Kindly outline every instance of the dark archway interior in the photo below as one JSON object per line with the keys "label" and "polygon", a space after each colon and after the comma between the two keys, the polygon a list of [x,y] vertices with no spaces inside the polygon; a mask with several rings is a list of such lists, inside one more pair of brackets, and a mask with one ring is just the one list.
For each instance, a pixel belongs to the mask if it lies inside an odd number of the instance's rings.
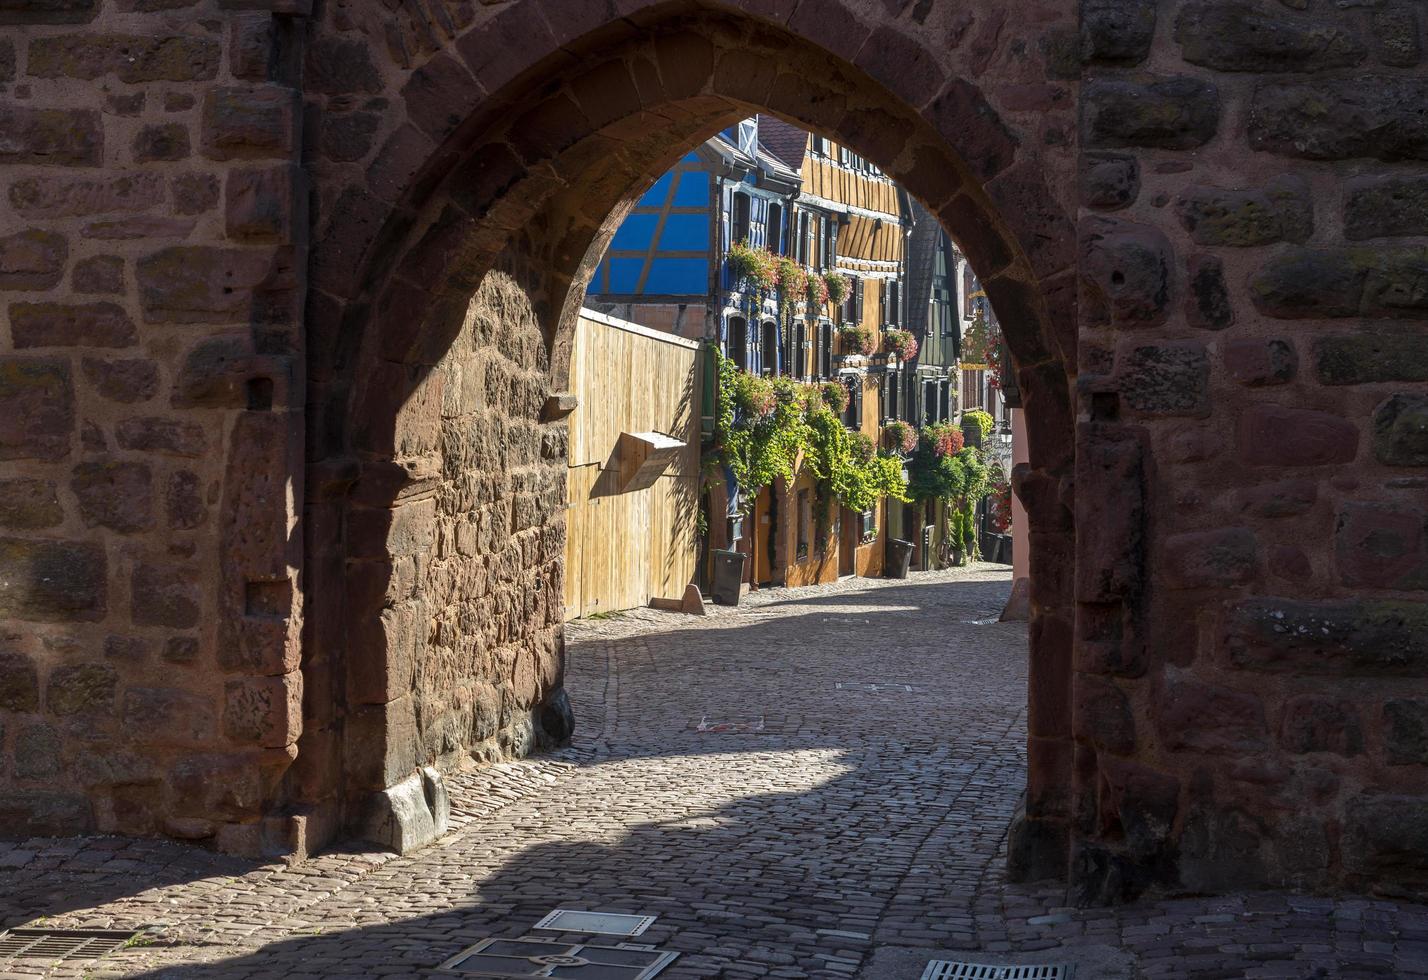
{"label": "dark archway interior", "polygon": [[[402,203],[387,217],[368,262],[350,276],[351,295],[318,294],[311,342],[308,537],[308,607],[305,676],[310,698],[331,698],[330,721],[307,726],[288,785],[293,802],[338,791],[354,820],[369,796],[416,766],[488,743],[492,752],[518,751],[562,737],[560,630],[548,597],[559,593],[562,426],[542,419],[544,399],[564,391],[573,325],[590,276],[615,229],[643,190],[690,147],[754,111],[766,111],[855,148],[920,199],[964,248],[1005,326],[1031,423],[1031,471],[1019,475],[1032,526],[1031,789],[1025,835],[1042,870],[1063,868],[1070,788],[1069,645],[1071,598],[1067,573],[1073,544],[1065,499],[1070,480],[1074,314],[1069,251],[1049,242],[1028,253],[982,189],[982,175],[999,171],[1016,148],[969,83],[952,87],[940,132],[900,96],[816,45],[760,21],[675,5],[568,43],[472,117],[415,120],[442,138],[439,152],[413,166]],[[541,445],[540,459],[485,458],[477,462],[505,473],[448,493],[457,461],[469,468],[474,444],[443,422],[432,370],[474,330],[480,342],[500,349],[501,423],[471,439]],[[463,590],[502,619],[473,659],[500,679],[462,677],[437,628],[422,631],[434,594]],[[446,500],[465,513],[513,511],[504,552],[422,564]],[[1030,211],[1060,213],[1037,180],[1022,195]],[[324,773],[341,772],[345,785],[334,787]]]}

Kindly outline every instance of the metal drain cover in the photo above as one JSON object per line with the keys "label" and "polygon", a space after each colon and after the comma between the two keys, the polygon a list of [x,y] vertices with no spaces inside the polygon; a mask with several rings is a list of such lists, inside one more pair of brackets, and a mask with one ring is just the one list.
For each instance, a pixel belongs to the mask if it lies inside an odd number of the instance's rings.
{"label": "metal drain cover", "polygon": [[133,930],[52,930],[29,928],[15,928],[0,933],[0,961],[21,958],[37,958],[51,961],[89,959],[94,959],[121,947],[139,933]]}
{"label": "metal drain cover", "polygon": [[912,693],[916,690],[912,685],[901,683],[889,683],[885,682],[871,683],[861,683],[837,682],[834,688],[839,690],[861,691],[871,693],[891,692],[906,693]]}
{"label": "metal drain cover", "polygon": [[464,976],[495,978],[577,977],[589,980],[646,980],[656,975],[677,958],[678,953],[661,951],[651,947],[626,944],[607,946],[562,943],[540,938],[492,938],[484,940],[458,954],[440,965],[437,970]]}
{"label": "metal drain cover", "polygon": [[1065,964],[1044,964],[1022,965],[983,964],[960,961],[932,960],[922,974],[921,980],[1070,980],[1072,967]]}
{"label": "metal drain cover", "polygon": [[641,935],[656,921],[656,916],[596,912],[562,909],[556,909],[536,923],[532,928],[552,931],[634,937]]}

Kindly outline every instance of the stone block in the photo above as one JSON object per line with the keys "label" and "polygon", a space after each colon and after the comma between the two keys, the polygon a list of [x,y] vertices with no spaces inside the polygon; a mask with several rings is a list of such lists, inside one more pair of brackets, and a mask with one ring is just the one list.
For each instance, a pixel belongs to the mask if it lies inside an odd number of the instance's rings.
{"label": "stone block", "polygon": [[[17,837],[78,835],[94,831],[94,819],[90,803],[83,795],[49,790],[21,790],[12,788],[0,795],[0,825],[6,828],[7,836]],[[4,22],[5,13],[0,9],[0,23]]]}
{"label": "stone block", "polygon": [[1277,318],[1339,318],[1359,315],[1368,274],[1367,255],[1344,249],[1296,249],[1277,254],[1266,262],[1250,280],[1251,299],[1260,313]]}
{"label": "stone block", "polygon": [[90,81],[112,74],[122,82],[133,84],[162,81],[187,82],[211,80],[216,76],[221,56],[220,45],[215,41],[193,36],[179,36],[72,33],[34,38],[29,45],[27,72],[32,76],[49,78],[64,77]]}
{"label": "stone block", "polygon": [[375,789],[392,785],[410,775],[417,767],[418,732],[413,698],[409,695],[381,705],[361,705],[349,710],[346,765],[345,770],[353,785]]}
{"label": "stone block", "polygon": [[255,313],[255,291],[272,281],[279,272],[273,251],[265,249],[248,250],[218,248],[206,246],[173,246],[139,259],[136,266],[140,302],[145,320],[152,323],[250,323]]}
{"label": "stone block", "polygon": [[1206,185],[1193,185],[1183,190],[1176,202],[1176,210],[1182,225],[1199,245],[1246,247],[1284,241],[1303,243],[1313,234],[1314,222],[1312,201],[1307,182],[1300,177],[1285,175],[1258,189],[1227,189]]}
{"label": "stone block", "polygon": [[1383,237],[1428,235],[1428,176],[1414,175],[1366,175],[1350,179],[1345,186],[1344,221],[1346,239],[1355,240]]}
{"label": "stone block", "polygon": [[22,356],[0,356],[0,460],[15,459],[59,460],[68,455],[75,427],[73,390],[69,365],[64,360]]}
{"label": "stone block", "polygon": [[114,634],[106,637],[104,643],[104,655],[106,659],[122,663],[131,669],[140,665],[148,659],[150,645],[146,639],[141,637]]}
{"label": "stone block", "polygon": [[68,244],[63,235],[38,229],[31,229],[0,237],[0,290],[48,290],[60,282],[68,256]]}
{"label": "stone block", "polygon": [[[1138,595],[1144,584],[1145,506],[1144,450],[1135,434],[1119,426],[1084,422],[1078,428],[1078,450],[1076,458],[1076,503],[1077,527],[1097,527],[1097,534],[1086,541],[1077,557],[1076,592],[1079,602],[1116,601]],[[1035,593],[1037,572],[1033,571],[1033,589]]]}
{"label": "stone block", "polygon": [[1209,798],[1208,787],[1199,795],[1193,782],[1190,791],[1190,811],[1185,817],[1180,838],[1180,879],[1186,889],[1203,892],[1222,892],[1227,890],[1264,888],[1269,882],[1267,870],[1268,829],[1262,820],[1240,808],[1221,804]]}
{"label": "stone block", "polygon": [[1236,319],[1225,280],[1222,261],[1217,255],[1197,254],[1187,257],[1187,279],[1188,289],[1184,304],[1187,321],[1191,327],[1212,330],[1222,330],[1232,325]]}
{"label": "stone block", "polygon": [[1242,411],[1238,428],[1239,458],[1252,465],[1273,466],[1316,466],[1351,462],[1356,457],[1359,435],[1359,428],[1343,418],[1326,413],[1259,403]]}
{"label": "stone block", "polygon": [[1375,457],[1382,463],[1395,466],[1428,466],[1428,397],[1404,393],[1391,396],[1376,408],[1373,417],[1373,441]]}
{"label": "stone block", "polygon": [[1113,682],[1086,674],[1077,674],[1074,681],[1073,732],[1078,739],[1091,742],[1100,750],[1118,755],[1131,755],[1136,747],[1136,725],[1129,701],[1124,692]]}
{"label": "stone block", "polygon": [[147,359],[107,359],[85,356],[81,362],[83,374],[92,389],[108,400],[126,404],[147,401],[157,393],[160,379],[157,363]]}
{"label": "stone block", "polygon": [[296,146],[299,111],[297,92],[280,86],[240,87],[217,86],[205,91],[202,113],[200,148],[205,157],[216,160],[245,159],[289,159]]}
{"label": "stone block", "polygon": [[1157,691],[1154,703],[1154,723],[1163,744],[1168,750],[1242,756],[1264,752],[1269,744],[1263,704],[1258,696],[1249,692],[1203,682],[1170,666],[1166,670],[1164,682]]}
{"label": "stone block", "polygon": [[146,463],[110,461],[81,463],[74,467],[69,483],[79,505],[79,514],[87,527],[104,527],[123,533],[132,533],[152,526],[152,479],[150,467]]}
{"label": "stone block", "polygon": [[1124,404],[1141,415],[1207,417],[1210,413],[1209,380],[1209,360],[1204,346],[1196,342],[1172,342],[1174,343],[1136,345],[1121,352],[1114,382]]}
{"label": "stone block", "polygon": [[124,261],[121,257],[112,255],[101,255],[82,260],[75,264],[72,276],[72,284],[77,293],[117,294],[124,292]]}
{"label": "stone block", "polygon": [[1281,724],[1280,741],[1285,750],[1298,754],[1321,752],[1350,756],[1361,754],[1365,746],[1358,711],[1352,702],[1344,699],[1311,695],[1302,695],[1289,700],[1285,706]]}
{"label": "stone block", "polygon": [[38,672],[34,663],[29,657],[19,653],[0,651],[0,710],[15,713],[33,713],[39,710],[39,689]]}
{"label": "stone block", "polygon": [[370,796],[360,832],[362,838],[390,848],[400,854],[406,854],[433,842],[444,833],[449,823],[450,805],[441,776],[433,769],[427,767]]}
{"label": "stone block", "polygon": [[1167,846],[1179,811],[1180,781],[1174,776],[1137,763],[1102,755],[1098,761],[1107,792],[1103,807],[1113,813],[1118,821],[1131,854],[1141,858],[1150,858]]}
{"label": "stone block", "polygon": [[207,517],[207,506],[203,497],[201,481],[196,474],[188,470],[180,470],[171,474],[166,484],[165,497],[167,520],[171,528],[187,530],[203,526]]}
{"label": "stone block", "polygon": [[0,479],[0,527],[19,530],[35,530],[57,526],[64,520],[64,512],[58,498],[56,485],[53,481],[35,478],[17,478]]}
{"label": "stone block", "polygon": [[1267,597],[1246,600],[1231,605],[1225,614],[1220,645],[1230,665],[1248,670],[1304,675],[1408,677],[1419,676],[1428,668],[1428,604],[1394,600],[1367,600],[1315,601]]}
{"label": "stone block", "polygon": [[191,155],[190,133],[187,126],[180,123],[164,123],[144,127],[136,134],[132,146],[133,157],[136,163],[145,163],[159,161],[176,161],[186,159]]}
{"label": "stone block", "polygon": [[13,182],[8,193],[9,201],[18,213],[26,217],[50,219],[59,217],[144,211],[157,206],[164,201],[164,183],[157,174],[136,173],[121,176],[100,178],[62,177],[28,177]]}
{"label": "stone block", "polygon": [[1223,354],[1226,370],[1233,379],[1250,387],[1262,387],[1284,384],[1293,380],[1297,373],[1298,359],[1291,341],[1276,339],[1242,339],[1226,341],[1223,346]]}
{"label": "stone block", "polygon": [[261,82],[274,80],[274,71],[277,52],[277,36],[274,26],[274,18],[267,12],[234,14],[230,19],[229,49],[230,55],[230,69],[235,77],[246,81]]}
{"label": "stone block", "polygon": [[193,817],[208,820],[239,820],[252,819],[261,814],[267,793],[263,770],[257,757],[246,753],[195,753],[179,759],[170,770],[166,781],[170,791],[172,813],[179,817]]}
{"label": "stone block", "polygon": [[1428,518],[1423,509],[1406,505],[1360,502],[1345,502],[1339,511],[1335,535],[1335,557],[1340,576],[1346,585],[1403,590],[1428,590]]}
{"label": "stone block", "polygon": [[53,622],[93,621],[104,618],[107,602],[106,560],[103,547],[99,543],[7,538],[0,538],[0,615],[26,621]]}
{"label": "stone block", "polygon": [[12,303],[9,308],[12,337],[16,348],[55,347],[90,347],[121,348],[137,344],[137,329],[123,308],[113,303],[101,302],[89,304],[33,303]]}
{"label": "stone block", "polygon": [[101,165],[103,153],[103,132],[98,111],[86,109],[49,109],[0,104],[0,164],[92,167]]}
{"label": "stone block", "polygon": [[1095,295],[1103,317],[1116,327],[1154,326],[1164,322],[1170,300],[1172,250],[1163,233],[1153,227],[1103,218],[1090,218],[1082,222],[1080,274],[1083,282]]}
{"label": "stone block", "polygon": [[183,457],[201,457],[208,448],[203,426],[198,423],[160,417],[134,417],[121,420],[115,427],[116,438],[120,448]]}
{"label": "stone block", "polygon": [[62,742],[59,732],[52,726],[44,724],[33,724],[22,727],[16,734],[13,752],[15,777],[21,780],[51,780],[60,775],[63,767],[61,756]]}
{"label": "stone block", "polygon": [[324,112],[318,122],[318,152],[324,158],[333,162],[355,162],[366,158],[372,148],[381,120],[379,114],[367,112],[354,112],[342,113]]}
{"label": "stone block", "polygon": [[362,93],[376,95],[382,92],[383,80],[371,58],[371,45],[361,40],[327,36],[316,38],[305,46],[305,62],[303,74],[303,83],[305,92],[332,95],[354,95]]}
{"label": "stone block", "polygon": [[165,643],[162,656],[166,662],[176,664],[191,664],[197,660],[200,651],[199,644],[196,638],[183,636],[176,636],[168,639]]}
{"label": "stone block", "polygon": [[1325,16],[1307,18],[1263,3],[1240,0],[1217,0],[1213,2],[1193,2],[1182,8],[1176,22],[1175,37],[1187,62],[1223,71],[1266,72],[1307,72],[1352,67],[1366,60],[1368,50],[1353,31]]}
{"label": "stone block", "polygon": [[211,210],[218,202],[220,189],[218,180],[213,174],[181,174],[173,178],[172,190],[175,209],[179,215],[197,215]]}
{"label": "stone block", "polygon": [[1085,206],[1107,211],[1123,208],[1134,202],[1138,195],[1140,187],[1140,167],[1138,159],[1132,155],[1100,152],[1083,153],[1080,178],[1081,198]]}
{"label": "stone block", "polygon": [[1400,796],[1363,794],[1349,800],[1346,805],[1341,844],[1343,865],[1348,872],[1402,880],[1406,876],[1420,877],[1428,868],[1428,810],[1420,796]]}
{"label": "stone block", "polygon": [[178,566],[141,562],[135,566],[131,579],[131,613],[134,624],[144,626],[165,626],[177,629],[187,629],[198,625],[201,608],[201,592],[200,585],[190,570]]}
{"label": "stone block", "polygon": [[1411,699],[1392,699],[1383,704],[1383,732],[1386,760],[1391,765],[1428,765],[1428,702]]}
{"label": "stone block", "polygon": [[1405,76],[1362,76],[1352,79],[1265,81],[1256,86],[1251,100],[1247,132],[1253,148],[1295,157],[1322,160],[1373,158],[1387,161],[1428,159],[1428,119],[1420,110],[1428,100],[1428,78]]}
{"label": "stone block", "polygon": [[1090,147],[1115,147],[1136,146],[1169,149],[1192,149],[1208,142],[1218,129],[1220,98],[1214,83],[1188,76],[1135,75],[1095,79],[1082,86],[1083,140]]}
{"label": "stone block", "polygon": [[280,748],[296,743],[302,728],[302,679],[298,672],[280,676],[251,678],[227,682],[225,686],[225,705],[223,715],[223,728],[225,736],[239,743],[251,743],[270,748]]}
{"label": "stone block", "polygon": [[134,743],[139,745],[200,746],[211,743],[217,734],[217,715],[211,699],[182,689],[139,687],[127,689],[122,700],[122,717],[124,725]]}
{"label": "stone block", "polygon": [[1330,385],[1381,382],[1428,382],[1428,337],[1422,330],[1378,329],[1371,331],[1318,338],[1314,345],[1315,368],[1321,382]]}
{"label": "stone block", "polygon": [[1172,588],[1229,588],[1244,585],[1254,580],[1259,568],[1258,549],[1254,533],[1247,527],[1232,527],[1212,530],[1189,532],[1167,536],[1163,548],[1163,568],[1166,580]]}
{"label": "stone block", "polygon": [[294,217],[299,214],[303,221],[307,220],[306,196],[300,193],[306,184],[303,172],[299,167],[289,165],[274,168],[237,170],[229,174],[226,185],[226,233],[230,239],[252,242],[284,242],[292,239],[295,229]]}
{"label": "stone block", "polygon": [[74,24],[87,23],[95,17],[102,0],[13,0],[0,7],[0,24],[45,24]]}
{"label": "stone block", "polygon": [[45,708],[49,714],[61,717],[109,715],[113,710],[118,679],[117,669],[106,663],[62,664],[51,671],[46,685]]}
{"label": "stone block", "polygon": [[1085,0],[1081,5],[1081,59],[1088,64],[1134,65],[1143,62],[1149,53],[1156,24],[1156,3],[1152,0]]}
{"label": "stone block", "polygon": [[1318,494],[1318,485],[1315,481],[1304,479],[1288,479],[1242,489],[1236,494],[1240,512],[1259,518],[1277,518],[1298,516],[1308,512],[1315,504]]}
{"label": "stone block", "polygon": [[1407,3],[1387,3],[1374,10],[1371,20],[1374,48],[1379,61],[1386,65],[1401,67],[1415,66],[1420,62],[1422,55],[1421,26],[1415,8]]}

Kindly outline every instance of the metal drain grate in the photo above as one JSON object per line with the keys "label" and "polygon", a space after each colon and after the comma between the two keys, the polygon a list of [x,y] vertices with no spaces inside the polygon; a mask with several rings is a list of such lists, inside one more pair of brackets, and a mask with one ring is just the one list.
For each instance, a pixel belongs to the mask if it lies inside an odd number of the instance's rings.
{"label": "metal drain grate", "polygon": [[660,951],[652,947],[627,944],[608,946],[563,943],[537,938],[492,938],[481,941],[438,966],[439,971],[487,978],[585,977],[591,980],[649,980],[677,958],[678,953]]}
{"label": "metal drain grate", "polygon": [[138,934],[136,931],[112,930],[54,930],[18,928],[0,932],[0,961],[21,958],[37,958],[52,961],[65,960],[94,959],[119,948]]}
{"label": "metal drain grate", "polygon": [[958,961],[933,960],[929,962],[920,980],[1070,980],[1072,969],[1069,965],[1061,964],[1010,965],[982,964]]}
{"label": "metal drain grate", "polygon": [[915,693],[914,686],[903,683],[861,683],[839,682],[835,685],[835,690],[859,691],[871,693],[893,692],[902,693]]}
{"label": "metal drain grate", "polygon": [[633,937],[641,935],[655,922],[657,917],[628,914],[594,912],[564,909],[558,909],[551,912],[531,928],[542,930]]}

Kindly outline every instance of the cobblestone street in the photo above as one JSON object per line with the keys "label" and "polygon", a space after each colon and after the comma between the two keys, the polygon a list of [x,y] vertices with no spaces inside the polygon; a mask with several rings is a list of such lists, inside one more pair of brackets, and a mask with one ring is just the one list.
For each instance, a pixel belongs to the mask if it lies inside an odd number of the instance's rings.
{"label": "cobblestone street", "polygon": [[919,977],[928,958],[1079,964],[1078,977],[1289,977],[1428,976],[1428,907],[1375,900],[1266,894],[1168,900],[1111,909],[1072,910],[1053,886],[1007,886],[1003,880],[1005,833],[1022,789],[1026,663],[1024,627],[994,622],[1009,587],[1005,568],[981,566],[893,581],[850,580],[825,589],[762,591],[737,610],[715,608],[705,619],[644,610],[569,627],[570,687],[579,726],[574,745],[555,755],[453,776],[453,831],[435,846],[405,857],[339,848],[297,867],[261,866],[163,842],[111,838],[0,843],[0,925],[150,927],[141,941],[93,963],[0,962],[0,976],[258,978],[417,976],[485,936],[520,936],[557,906],[659,916],[639,941],[681,954],[662,977]]}

